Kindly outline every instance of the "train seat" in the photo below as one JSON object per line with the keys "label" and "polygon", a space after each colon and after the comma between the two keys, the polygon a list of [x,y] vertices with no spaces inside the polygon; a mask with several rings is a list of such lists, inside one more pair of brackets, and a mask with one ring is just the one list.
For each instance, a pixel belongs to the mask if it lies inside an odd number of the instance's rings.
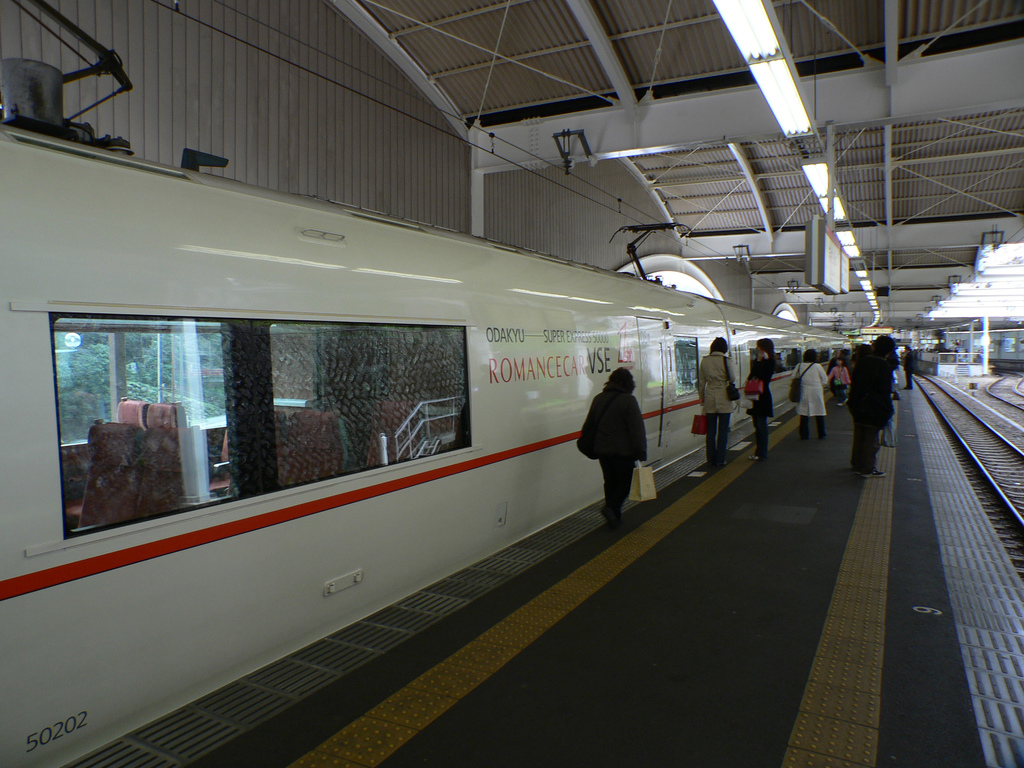
{"label": "train seat", "polygon": [[146,424],[146,412],[151,404],[147,402],[124,397],[117,403],[117,413],[116,420],[118,423],[134,425],[138,427],[145,428]]}
{"label": "train seat", "polygon": [[181,430],[173,428],[153,427],[142,432],[140,443],[140,484],[135,517],[146,517],[181,508],[184,495],[181,450]]}
{"label": "train seat", "polygon": [[133,424],[112,422],[92,425],[88,433],[89,466],[79,523],[80,527],[110,524],[136,518],[141,479],[140,450],[142,428]]}

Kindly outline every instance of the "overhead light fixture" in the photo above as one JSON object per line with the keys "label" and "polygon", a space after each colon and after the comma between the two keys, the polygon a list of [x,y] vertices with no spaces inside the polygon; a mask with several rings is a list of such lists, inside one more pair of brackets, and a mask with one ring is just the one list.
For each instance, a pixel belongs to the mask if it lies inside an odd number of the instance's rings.
{"label": "overhead light fixture", "polygon": [[798,135],[811,133],[811,124],[796,85],[791,67],[766,10],[763,0],[714,0],[715,5],[783,131],[788,135]]}
{"label": "overhead light fixture", "polygon": [[[828,165],[823,162],[803,164],[802,169],[818,199],[823,211],[828,212],[828,205],[827,201],[829,190]],[[833,197],[833,220],[846,220],[847,216],[838,195]],[[852,231],[848,234],[851,240],[853,235]],[[856,255],[848,251],[848,255],[852,256]],[[843,242],[842,237],[839,242]]]}
{"label": "overhead light fixture", "polygon": [[761,0],[713,0],[743,57],[747,60],[760,58],[765,59],[777,54],[780,48],[776,35]]}
{"label": "overhead light fixture", "polygon": [[787,63],[783,57],[766,62],[758,62],[750,65],[750,69],[782,130],[789,136],[808,134],[811,130],[810,120],[807,114]]}

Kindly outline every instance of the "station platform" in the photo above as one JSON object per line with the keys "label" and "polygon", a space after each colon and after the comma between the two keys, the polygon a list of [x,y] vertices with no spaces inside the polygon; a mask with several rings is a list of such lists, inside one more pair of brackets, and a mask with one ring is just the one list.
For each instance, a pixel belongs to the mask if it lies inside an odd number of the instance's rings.
{"label": "station platform", "polygon": [[[829,400],[826,439],[799,440],[793,411],[774,420],[768,462],[747,462],[752,445],[739,433],[726,466],[708,472],[700,457],[659,473],[659,499],[627,508],[621,528],[607,529],[595,509],[586,514],[590,531],[252,729],[189,764],[202,768],[325,768],[667,766],[748,768],[878,766],[969,768],[1024,765],[1020,744],[1024,738],[1024,590],[920,390],[900,392],[895,445],[877,454],[884,478],[862,478],[849,469],[852,423],[846,410]],[[358,647],[358,638],[338,634],[334,639]],[[590,482],[601,485],[596,461]]]}

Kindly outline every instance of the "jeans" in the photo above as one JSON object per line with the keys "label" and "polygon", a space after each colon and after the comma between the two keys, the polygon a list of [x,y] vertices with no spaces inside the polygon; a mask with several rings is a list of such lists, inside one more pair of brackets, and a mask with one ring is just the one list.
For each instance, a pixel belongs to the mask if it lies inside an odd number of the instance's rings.
{"label": "jeans", "polygon": [[706,413],[707,421],[706,446],[706,460],[709,465],[724,465],[726,461],[730,417],[731,413]]}
{"label": "jeans", "polygon": [[632,482],[633,470],[635,463],[633,459],[613,457],[599,459],[604,479],[605,503],[617,516],[621,515],[621,509],[629,494]]}
{"label": "jeans", "polygon": [[755,444],[756,446],[754,455],[763,460],[767,459],[768,443],[768,416],[763,416],[754,415],[751,417],[755,430]]}

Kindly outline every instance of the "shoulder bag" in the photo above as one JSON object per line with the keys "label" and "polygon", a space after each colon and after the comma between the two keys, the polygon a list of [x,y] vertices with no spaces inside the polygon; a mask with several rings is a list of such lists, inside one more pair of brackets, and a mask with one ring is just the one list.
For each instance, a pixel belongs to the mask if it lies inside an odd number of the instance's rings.
{"label": "shoulder bag", "polygon": [[799,376],[792,380],[789,392],[789,399],[791,402],[798,403],[801,397],[801,379],[810,369],[812,362]]}
{"label": "shoulder bag", "polygon": [[577,442],[578,450],[589,459],[597,459],[598,457],[595,453],[595,444],[598,427],[605,414],[612,403],[621,392],[616,392],[608,401],[597,417],[592,423],[585,423],[581,431],[581,435]]}
{"label": "shoulder bag", "polygon": [[723,365],[724,365],[727,378],[726,391],[727,396],[730,401],[735,401],[740,399],[740,394],[737,388],[732,381],[729,372],[727,358],[723,356]]}

